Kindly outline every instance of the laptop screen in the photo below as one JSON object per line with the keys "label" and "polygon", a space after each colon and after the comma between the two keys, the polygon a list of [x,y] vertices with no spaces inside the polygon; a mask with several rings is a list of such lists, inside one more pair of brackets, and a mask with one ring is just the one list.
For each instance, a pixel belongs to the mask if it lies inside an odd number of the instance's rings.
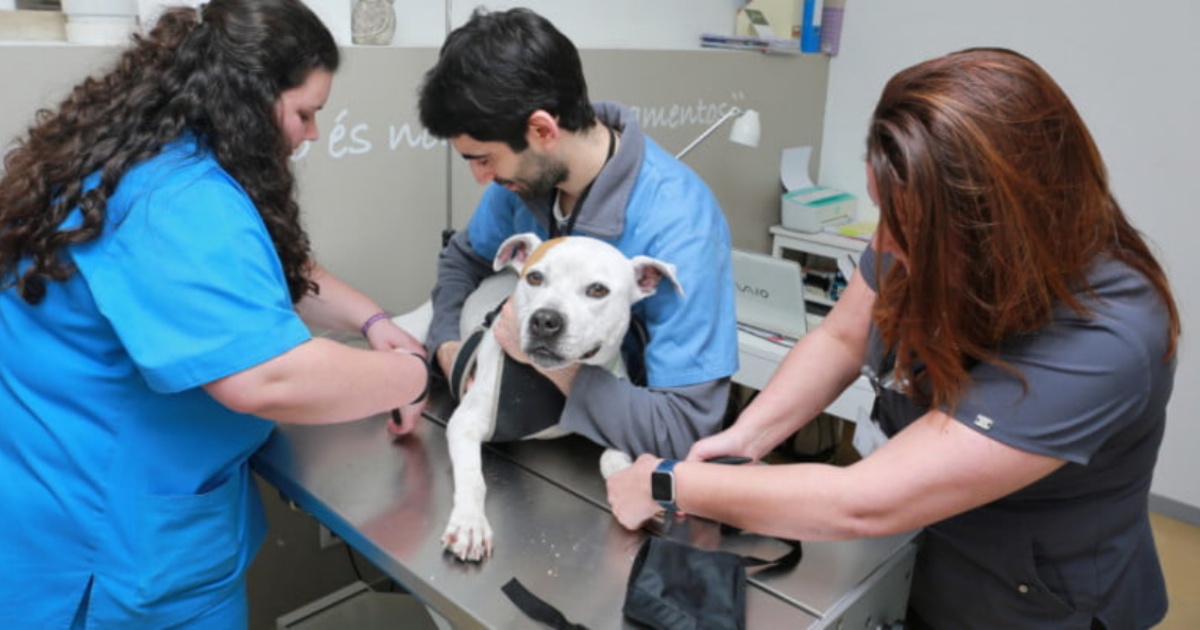
{"label": "laptop screen", "polygon": [[739,323],[792,337],[801,337],[807,330],[806,312],[800,264],[795,261],[735,249],[731,252],[735,285],[737,318]]}

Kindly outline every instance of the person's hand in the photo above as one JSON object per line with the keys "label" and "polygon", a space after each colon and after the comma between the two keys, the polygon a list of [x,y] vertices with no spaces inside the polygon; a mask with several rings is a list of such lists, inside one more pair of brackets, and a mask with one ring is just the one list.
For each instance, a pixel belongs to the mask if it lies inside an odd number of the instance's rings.
{"label": "person's hand", "polygon": [[508,356],[521,363],[529,364],[530,360],[521,348],[519,322],[511,299],[505,301],[498,317],[492,326],[492,333],[500,346]]}
{"label": "person's hand", "polygon": [[623,527],[632,530],[637,529],[656,516],[662,509],[657,502],[653,500],[651,493],[651,473],[662,460],[649,454],[643,454],[630,466],[610,476],[607,480],[607,496],[614,516]]}
{"label": "person's hand", "polygon": [[423,412],[428,404],[428,397],[420,402],[392,411],[388,420],[385,424],[388,433],[393,436],[401,437],[417,431],[423,421]]}
{"label": "person's hand", "polygon": [[452,340],[441,343],[436,350],[436,359],[443,375],[449,378],[453,371],[453,367],[462,343],[460,340]]}
{"label": "person's hand", "polygon": [[749,457],[753,461],[758,459],[758,455],[754,451],[749,440],[749,436],[744,436],[742,431],[735,426],[716,434],[698,441],[692,445],[686,458],[687,461],[705,461],[716,457],[735,456]]}
{"label": "person's hand", "polygon": [[390,318],[377,322],[367,330],[367,340],[371,348],[377,350],[401,350],[425,356],[426,352],[422,343],[409,333],[395,324]]}
{"label": "person's hand", "polygon": [[[425,354],[423,346],[419,352],[411,352],[426,362],[425,376],[427,380],[424,392],[418,401],[392,411],[388,420],[385,424],[388,433],[397,437],[407,435],[413,432],[419,427],[423,417],[423,413],[429,402],[429,389],[432,385],[431,381],[433,377],[428,365],[428,358]],[[408,352],[405,350],[397,349],[398,352]]]}

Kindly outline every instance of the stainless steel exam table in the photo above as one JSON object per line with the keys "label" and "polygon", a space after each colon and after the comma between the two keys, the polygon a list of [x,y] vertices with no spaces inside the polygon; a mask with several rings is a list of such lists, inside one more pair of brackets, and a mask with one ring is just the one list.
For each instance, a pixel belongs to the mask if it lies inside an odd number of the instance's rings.
{"label": "stainless steel exam table", "polygon": [[[513,576],[572,620],[593,630],[633,627],[620,613],[633,555],[649,533],[625,531],[609,513],[598,465],[601,448],[579,437],[484,446],[483,469],[488,484],[486,509],[494,534],[494,555],[480,564],[462,563],[443,550],[439,540],[451,509],[453,482],[443,425],[453,408],[447,393],[435,390],[426,421],[415,434],[394,440],[385,432],[383,415],[348,423],[320,426],[280,425],[252,463],[261,476],[457,628],[537,628],[500,590]],[[747,628],[875,628],[903,617],[916,545],[913,532],[888,537],[841,542],[804,542],[802,563],[791,571],[758,577],[751,572],[747,593]],[[787,551],[780,541],[749,535],[721,535],[715,522],[685,517],[660,534],[701,547],[773,558]]]}

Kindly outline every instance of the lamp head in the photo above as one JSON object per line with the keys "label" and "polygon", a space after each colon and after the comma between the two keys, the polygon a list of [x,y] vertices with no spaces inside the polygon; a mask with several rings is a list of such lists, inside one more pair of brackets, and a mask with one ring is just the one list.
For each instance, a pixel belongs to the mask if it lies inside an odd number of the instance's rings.
{"label": "lamp head", "polygon": [[741,144],[757,148],[761,132],[758,112],[754,110],[745,110],[735,106],[729,108],[720,118],[706,129],[689,144],[675,155],[676,159],[681,159],[708,137],[722,125],[733,119],[734,123],[731,129],[730,139]]}
{"label": "lamp head", "polygon": [[756,110],[751,109],[747,109],[737,116],[734,121],[730,131],[730,140],[739,144],[751,147],[757,147],[759,143],[761,134],[761,126],[759,114]]}

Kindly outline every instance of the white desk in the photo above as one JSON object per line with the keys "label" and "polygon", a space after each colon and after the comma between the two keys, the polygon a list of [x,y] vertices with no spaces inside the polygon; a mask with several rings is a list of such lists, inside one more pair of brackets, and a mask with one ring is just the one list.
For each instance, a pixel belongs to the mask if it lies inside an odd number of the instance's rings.
{"label": "white desk", "polygon": [[[738,337],[740,367],[731,379],[736,383],[759,390],[763,389],[788,351],[787,347],[739,330]],[[824,233],[809,234],[787,230],[778,225],[770,228],[773,239],[772,256],[781,257],[786,249],[841,260],[850,255],[855,262],[867,244],[860,240]],[[826,410],[830,414],[852,421],[869,412],[874,401],[874,393],[868,381],[861,376],[835,400]],[[810,328],[820,320],[809,316]]]}

